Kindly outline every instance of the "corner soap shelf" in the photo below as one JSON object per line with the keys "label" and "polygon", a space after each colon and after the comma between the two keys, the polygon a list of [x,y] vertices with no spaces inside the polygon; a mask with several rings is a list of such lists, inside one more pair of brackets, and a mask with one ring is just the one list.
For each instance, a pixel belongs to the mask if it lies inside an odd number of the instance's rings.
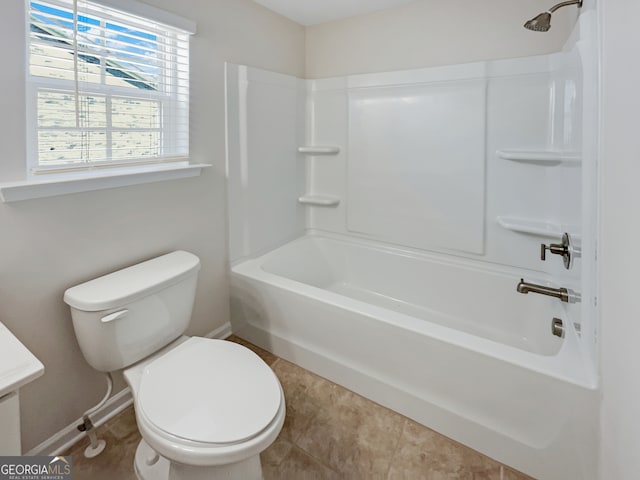
{"label": "corner soap shelf", "polygon": [[510,150],[499,150],[496,152],[499,158],[512,161],[519,162],[529,163],[548,166],[563,164],[580,164],[582,159],[580,152],[570,151],[542,150],[508,149]]}
{"label": "corner soap shelf", "polygon": [[321,195],[306,195],[298,198],[298,203],[305,205],[323,207],[334,207],[339,205],[340,199],[336,197]]}
{"label": "corner soap shelf", "polygon": [[516,217],[502,216],[497,216],[497,223],[504,228],[515,232],[528,234],[538,236],[555,238],[562,236],[563,230],[562,226],[559,224],[543,220],[528,219]]}
{"label": "corner soap shelf", "polygon": [[298,152],[302,154],[311,155],[336,155],[340,153],[340,147],[334,146],[303,146],[298,148]]}

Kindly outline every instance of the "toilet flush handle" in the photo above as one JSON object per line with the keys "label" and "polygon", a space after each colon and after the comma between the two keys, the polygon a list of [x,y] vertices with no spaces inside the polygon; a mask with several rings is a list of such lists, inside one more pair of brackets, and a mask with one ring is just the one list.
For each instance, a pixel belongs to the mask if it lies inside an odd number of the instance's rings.
{"label": "toilet flush handle", "polygon": [[120,319],[124,317],[128,314],[128,309],[124,309],[110,314],[104,317],[102,317],[101,322],[104,323],[108,323]]}

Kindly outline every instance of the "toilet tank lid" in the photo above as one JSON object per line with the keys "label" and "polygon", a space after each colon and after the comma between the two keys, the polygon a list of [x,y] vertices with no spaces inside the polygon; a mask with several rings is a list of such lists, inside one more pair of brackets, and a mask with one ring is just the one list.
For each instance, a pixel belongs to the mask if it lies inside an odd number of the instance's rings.
{"label": "toilet tank lid", "polygon": [[141,298],[152,294],[180,281],[184,278],[197,272],[200,267],[200,261],[198,257],[186,251],[177,251],[137,264],[67,289],[64,295],[64,301],[72,307],[82,311],[101,311],[125,305]]}

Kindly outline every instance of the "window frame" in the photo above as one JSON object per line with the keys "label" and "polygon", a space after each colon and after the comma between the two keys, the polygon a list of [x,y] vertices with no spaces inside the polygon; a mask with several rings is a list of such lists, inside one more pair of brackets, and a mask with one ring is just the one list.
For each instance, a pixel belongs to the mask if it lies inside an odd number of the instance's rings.
{"label": "window frame", "polygon": [[[186,106],[185,124],[180,131],[180,117],[176,112],[179,98],[183,93],[178,81],[178,68],[175,62],[161,60],[159,78],[171,78],[175,93],[166,92],[167,81],[163,82],[157,92],[146,90],[138,90],[123,86],[110,85],[105,82],[106,68],[101,61],[101,83],[78,82],[80,96],[91,96],[104,97],[107,103],[106,113],[107,125],[96,130],[105,132],[108,139],[116,132],[127,131],[127,128],[115,128],[111,122],[110,102],[111,98],[157,101],[160,109],[159,130],[160,143],[158,156],[121,159],[108,158],[104,160],[54,165],[42,165],[39,158],[38,95],[41,91],[63,92],[75,96],[75,80],[42,77],[31,74],[30,48],[32,43],[31,34],[30,4],[39,0],[25,0],[26,43],[25,48],[26,60],[25,64],[26,126],[26,170],[28,179],[40,178],[44,175],[72,172],[88,172],[110,168],[119,169],[130,166],[159,165],[174,162],[188,163],[189,155],[177,156],[163,155],[168,146],[176,146],[176,136],[185,133],[188,137],[189,127],[188,100]],[[180,30],[187,34],[195,34],[195,23],[134,0],[87,0],[92,4],[100,7],[117,9],[120,13],[152,22],[161,23],[173,29]],[[107,15],[100,16],[100,28],[107,28],[105,24],[115,21]],[[46,4],[61,4],[62,9],[69,7],[54,0],[42,0]],[[69,127],[69,130],[81,132],[90,128]],[[157,129],[149,128],[143,131],[152,131]],[[111,141],[106,148],[110,151]],[[179,41],[176,34],[173,39]]]}

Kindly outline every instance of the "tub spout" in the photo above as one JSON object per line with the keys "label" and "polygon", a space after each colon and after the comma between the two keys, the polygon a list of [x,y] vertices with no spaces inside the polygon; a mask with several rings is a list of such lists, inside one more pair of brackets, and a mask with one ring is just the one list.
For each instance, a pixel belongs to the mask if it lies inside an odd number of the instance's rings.
{"label": "tub spout", "polygon": [[569,293],[568,289],[564,288],[553,288],[541,285],[525,282],[523,278],[517,285],[517,291],[523,294],[527,294],[530,292],[549,296],[560,299],[563,302],[569,302]]}

